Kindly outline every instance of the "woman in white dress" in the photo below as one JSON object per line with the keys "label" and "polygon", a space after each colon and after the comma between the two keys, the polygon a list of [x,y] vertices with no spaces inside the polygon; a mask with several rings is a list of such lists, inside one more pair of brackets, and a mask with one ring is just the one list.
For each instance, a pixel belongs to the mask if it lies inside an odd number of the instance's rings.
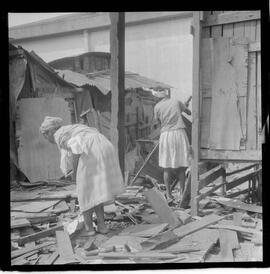
{"label": "woman in white dress", "polygon": [[189,165],[190,153],[190,144],[186,132],[185,125],[182,118],[181,113],[184,112],[190,115],[191,113],[187,106],[177,99],[169,98],[167,91],[163,90],[164,91],[152,91],[153,95],[162,99],[154,106],[154,118],[161,123],[161,131],[159,143],[159,166],[164,169],[164,182],[166,186],[166,190],[167,198],[169,201],[173,199],[171,185],[172,174],[176,171],[180,182],[180,195],[182,196],[185,186],[185,172]]}
{"label": "woman in white dress", "polygon": [[105,225],[104,218],[104,203],[113,200],[115,196],[123,192],[124,188],[123,179],[120,168],[118,158],[113,146],[109,140],[96,129],[82,124],[75,124],[62,126],[63,119],[56,117],[49,117],[47,116],[41,126],[40,131],[48,141],[57,145],[61,152],[61,162],[60,167],[65,175],[73,167],[73,174],[76,178],[77,190],[79,206],[84,218],[85,227],[89,235],[94,235],[95,231],[93,227],[92,219],[93,211],[95,211],[97,218],[97,224],[98,232],[105,234],[108,230]]}

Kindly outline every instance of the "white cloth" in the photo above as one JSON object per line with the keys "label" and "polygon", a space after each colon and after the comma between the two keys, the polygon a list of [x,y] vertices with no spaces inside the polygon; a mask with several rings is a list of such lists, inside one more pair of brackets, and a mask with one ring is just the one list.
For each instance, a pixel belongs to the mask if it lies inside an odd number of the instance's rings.
{"label": "white cloth", "polygon": [[76,178],[78,199],[81,212],[83,212],[100,204],[113,200],[115,196],[123,192],[124,190],[124,185],[121,171],[119,165],[119,161],[113,146],[108,139],[97,131],[84,125],[77,125],[65,126],[59,129],[55,136],[56,143],[59,143],[60,148],[71,152],[74,154],[80,154]]}
{"label": "white cloth", "polygon": [[168,168],[189,167],[189,143],[188,138],[186,134],[185,129],[179,129],[175,130],[167,131],[162,132],[160,136],[159,147],[159,166],[164,168]]}

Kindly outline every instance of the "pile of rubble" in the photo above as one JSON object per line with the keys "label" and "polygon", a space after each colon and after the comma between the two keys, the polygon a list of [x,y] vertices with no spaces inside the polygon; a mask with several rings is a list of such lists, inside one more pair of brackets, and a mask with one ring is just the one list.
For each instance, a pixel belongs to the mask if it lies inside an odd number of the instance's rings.
{"label": "pile of rubble", "polygon": [[60,181],[56,182],[41,182],[37,184],[26,184],[11,191],[11,253],[12,265],[85,264],[158,263],[207,262],[262,261],[262,206],[242,202],[240,196],[236,199],[225,198],[214,194],[200,201],[200,216],[191,217],[189,209],[182,209],[176,204],[168,205],[164,195],[162,185],[147,188],[139,186],[127,186],[125,193],[119,195],[113,203],[105,205],[105,221],[110,231],[107,235],[97,234],[90,237],[84,229],[83,219],[79,212],[79,208],[74,184]]}

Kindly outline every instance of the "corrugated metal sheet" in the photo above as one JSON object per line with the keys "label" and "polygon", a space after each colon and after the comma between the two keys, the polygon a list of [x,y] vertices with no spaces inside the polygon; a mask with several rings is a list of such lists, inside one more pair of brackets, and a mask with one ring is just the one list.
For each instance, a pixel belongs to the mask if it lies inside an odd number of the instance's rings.
{"label": "corrugated metal sheet", "polygon": [[[56,70],[61,77],[65,80],[79,87],[82,87],[87,85],[92,86],[96,86],[105,96],[110,90],[110,71],[105,71],[97,72],[89,74],[84,74],[67,70]],[[147,78],[135,73],[129,72],[125,72],[125,90],[145,87],[148,88],[161,88],[168,89],[172,88],[172,86]]]}

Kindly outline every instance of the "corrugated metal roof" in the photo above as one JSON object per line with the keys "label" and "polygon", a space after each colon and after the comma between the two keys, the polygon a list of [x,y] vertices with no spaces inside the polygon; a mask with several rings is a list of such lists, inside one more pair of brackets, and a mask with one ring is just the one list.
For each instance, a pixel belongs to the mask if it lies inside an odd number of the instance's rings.
{"label": "corrugated metal roof", "polygon": [[[105,95],[110,91],[110,71],[102,71],[88,74],[84,74],[67,70],[56,70],[61,77],[65,80],[77,86],[82,87],[86,85],[95,86]],[[144,77],[138,74],[125,71],[125,90],[145,87],[146,88],[160,88],[169,89],[173,87],[161,82],[153,80],[149,78]]]}

